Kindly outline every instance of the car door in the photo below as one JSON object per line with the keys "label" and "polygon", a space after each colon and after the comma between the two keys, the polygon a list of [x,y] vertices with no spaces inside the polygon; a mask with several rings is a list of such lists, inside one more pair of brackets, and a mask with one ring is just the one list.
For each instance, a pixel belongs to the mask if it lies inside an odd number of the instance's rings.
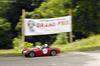
{"label": "car door", "polygon": [[36,52],[36,56],[43,56],[44,55],[42,49],[38,49],[34,52]]}

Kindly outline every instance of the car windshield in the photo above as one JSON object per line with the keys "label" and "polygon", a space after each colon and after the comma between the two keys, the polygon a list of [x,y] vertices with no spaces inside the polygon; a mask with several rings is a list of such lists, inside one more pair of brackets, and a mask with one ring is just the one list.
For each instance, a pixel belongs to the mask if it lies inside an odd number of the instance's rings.
{"label": "car windshield", "polygon": [[37,48],[41,49],[43,47],[39,46],[34,47]]}

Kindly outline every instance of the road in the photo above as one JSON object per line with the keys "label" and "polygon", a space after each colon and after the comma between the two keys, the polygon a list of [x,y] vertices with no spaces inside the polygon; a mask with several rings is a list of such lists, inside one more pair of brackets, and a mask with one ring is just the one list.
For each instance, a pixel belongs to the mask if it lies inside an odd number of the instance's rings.
{"label": "road", "polygon": [[17,57],[0,57],[0,66],[100,66],[100,50],[95,50],[97,51],[83,52],[70,52],[57,56],[52,56],[54,57],[50,56],[46,57],[41,57],[29,58],[21,57],[23,56]]}

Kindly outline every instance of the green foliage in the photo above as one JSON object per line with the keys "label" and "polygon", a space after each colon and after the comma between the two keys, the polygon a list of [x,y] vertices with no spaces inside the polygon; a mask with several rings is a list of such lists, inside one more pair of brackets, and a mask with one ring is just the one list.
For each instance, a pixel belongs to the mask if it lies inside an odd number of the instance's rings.
{"label": "green foliage", "polygon": [[68,10],[69,9],[65,8],[64,4],[70,2],[70,0],[49,0],[47,1],[42,3],[40,7],[33,12],[26,14],[29,16],[27,17],[34,18],[47,18],[56,17],[68,15]]}
{"label": "green foliage", "polygon": [[59,34],[56,38],[55,42],[53,43],[57,45],[58,43],[58,45],[67,44],[68,42],[68,37],[66,33],[63,33]]}

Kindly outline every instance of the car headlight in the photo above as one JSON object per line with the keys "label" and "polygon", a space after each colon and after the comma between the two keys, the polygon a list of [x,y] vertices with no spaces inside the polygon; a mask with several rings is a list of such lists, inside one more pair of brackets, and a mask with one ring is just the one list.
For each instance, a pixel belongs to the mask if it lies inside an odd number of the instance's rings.
{"label": "car headlight", "polygon": [[23,51],[23,53],[27,53],[27,51]]}

